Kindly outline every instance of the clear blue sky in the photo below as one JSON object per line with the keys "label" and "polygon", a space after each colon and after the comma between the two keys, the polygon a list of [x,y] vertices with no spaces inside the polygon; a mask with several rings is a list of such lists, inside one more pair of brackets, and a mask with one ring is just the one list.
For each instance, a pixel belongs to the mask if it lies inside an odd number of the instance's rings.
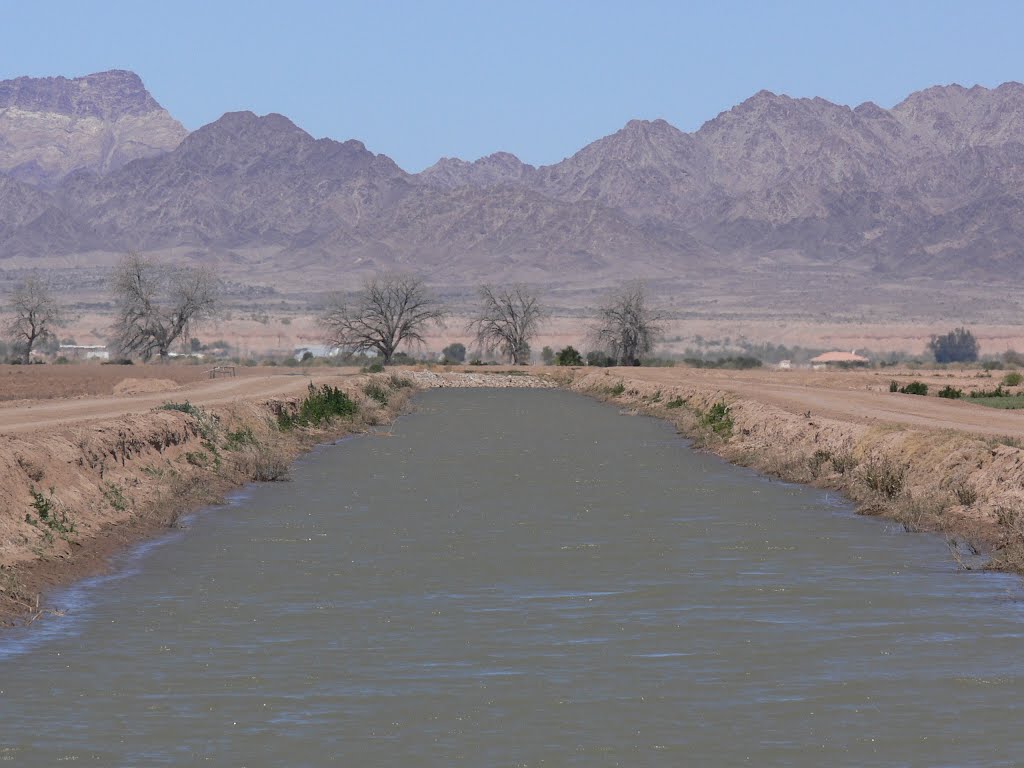
{"label": "clear blue sky", "polygon": [[418,171],[443,155],[473,159],[500,149],[535,164],[553,163],[635,118],[663,118],[688,131],[761,89],[855,105],[868,99],[888,108],[913,91],[933,84],[996,85],[1007,80],[1024,80],[1024,1],[818,0],[811,2],[659,2],[640,0],[526,0],[313,2],[309,0],[49,1],[0,0],[5,27],[0,55],[0,80],[21,75],[78,75],[114,68],[132,69],[141,76],[156,99],[192,130],[233,109],[283,113],[315,136],[362,139],[372,151],[388,154],[407,170]]}

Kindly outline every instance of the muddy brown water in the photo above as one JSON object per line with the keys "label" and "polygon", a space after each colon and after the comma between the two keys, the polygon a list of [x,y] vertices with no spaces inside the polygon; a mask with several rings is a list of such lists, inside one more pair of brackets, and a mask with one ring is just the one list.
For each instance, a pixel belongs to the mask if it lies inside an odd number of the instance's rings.
{"label": "muddy brown water", "polygon": [[399,420],[390,436],[358,438],[318,450],[297,465],[290,483],[252,486],[226,506],[191,517],[188,527],[127,556],[113,576],[84,583],[54,597],[69,615],[0,637],[0,763],[51,767],[66,761],[101,765],[366,766],[1017,765],[1023,761],[1024,617],[1018,580],[1002,575],[956,573],[940,538],[902,534],[889,523],[853,516],[847,504],[820,491],[776,483],[691,450],[666,423],[633,416],[564,391],[444,390],[419,395],[417,412]]}

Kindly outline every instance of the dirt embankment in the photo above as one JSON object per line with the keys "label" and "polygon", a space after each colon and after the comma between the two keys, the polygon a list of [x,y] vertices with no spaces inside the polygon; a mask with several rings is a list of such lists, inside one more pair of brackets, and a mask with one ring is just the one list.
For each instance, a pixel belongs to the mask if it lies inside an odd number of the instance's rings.
{"label": "dirt embankment", "polygon": [[[171,376],[145,376],[162,380],[124,388],[160,391],[113,398],[110,393],[77,400],[37,400],[25,405],[0,407],[0,623],[39,616],[38,596],[52,587],[104,569],[111,555],[175,522],[180,514],[218,500],[225,491],[250,481],[280,479],[295,456],[310,445],[388,421],[402,409],[410,389],[459,386],[537,387],[562,386],[672,421],[680,431],[726,459],[792,481],[836,489],[853,499],[862,513],[892,516],[911,530],[936,530],[959,543],[955,553],[966,565],[980,564],[973,552],[986,552],[993,567],[1024,572],[1024,425],[1023,417],[936,399],[887,394],[874,380],[827,373],[810,380],[731,372],[666,369],[546,369],[406,371],[397,375],[356,375],[314,370],[302,375],[254,375],[248,378],[187,382]],[[357,405],[356,412],[315,427],[316,412],[302,416],[311,372],[315,383],[340,388]]]}
{"label": "dirt embankment", "polygon": [[[789,481],[838,490],[856,502],[859,513],[891,517],[911,531],[927,530],[945,533],[957,560],[966,567],[988,567],[1024,573],[1024,453],[1017,438],[1004,436],[1005,422],[989,437],[943,427],[942,413],[931,420],[937,427],[906,425],[898,411],[887,419],[822,416],[812,406],[802,413],[792,407],[793,399],[777,405],[771,401],[775,393],[759,399],[721,380],[675,375],[650,376],[644,371],[633,373],[627,368],[597,372],[580,371],[569,387],[614,402],[632,410],[666,418],[701,446],[731,461]],[[982,419],[997,415],[975,406]],[[948,403],[930,403],[944,409]]]}
{"label": "dirt embankment", "polygon": [[97,420],[66,422],[44,430],[0,434],[0,623],[35,619],[47,606],[38,596],[53,587],[105,569],[110,557],[132,543],[175,524],[181,514],[219,500],[226,491],[254,480],[283,480],[295,455],[315,444],[388,421],[403,408],[412,383],[399,377],[354,375],[330,379],[344,395],[322,407],[341,405],[342,415],[322,420],[323,410],[302,406],[308,393],[294,386],[295,380],[282,380],[272,395],[218,402],[202,407],[188,401],[189,391],[171,393],[175,402],[138,412],[134,402],[123,405],[134,412]]}

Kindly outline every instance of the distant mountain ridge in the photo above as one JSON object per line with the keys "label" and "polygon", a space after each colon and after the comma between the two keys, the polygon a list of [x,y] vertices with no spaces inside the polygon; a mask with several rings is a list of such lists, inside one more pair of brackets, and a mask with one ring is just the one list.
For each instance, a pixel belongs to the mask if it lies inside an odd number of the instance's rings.
{"label": "distant mountain ridge", "polygon": [[84,170],[105,174],[134,159],[163,153],[174,148],[186,134],[185,129],[152,98],[137,75],[131,72],[115,70],[73,79],[60,77],[42,78],[23,77],[0,82],[0,171],[35,184],[56,183],[72,172]]}
{"label": "distant mountain ridge", "polygon": [[[4,259],[178,249],[194,258],[219,260],[252,274],[280,274],[286,281],[338,271],[347,278],[384,268],[418,269],[454,284],[497,278],[593,284],[634,276],[682,280],[711,269],[846,270],[865,275],[997,279],[1024,266],[1024,85],[1009,82],[996,88],[939,86],[912,94],[889,111],[868,102],[855,108],[761,91],[688,134],[661,120],[636,120],[554,165],[534,167],[503,151],[472,162],[448,158],[415,175],[357,141],[316,140],[283,116],[233,112],[187,135],[130,73],[105,73],[78,80],[22,78],[0,84],[0,265]],[[23,114],[63,116],[73,138],[81,119],[119,127],[127,119],[135,134],[112,129],[113,143],[101,162],[91,144],[78,160],[46,164],[45,140],[26,142]]]}

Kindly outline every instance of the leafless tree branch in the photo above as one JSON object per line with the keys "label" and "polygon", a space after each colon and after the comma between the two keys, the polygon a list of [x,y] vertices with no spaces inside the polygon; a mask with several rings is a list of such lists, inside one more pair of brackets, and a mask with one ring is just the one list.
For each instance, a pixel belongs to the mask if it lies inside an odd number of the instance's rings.
{"label": "leafless tree branch", "polygon": [[351,301],[338,294],[330,299],[320,321],[328,343],[352,353],[375,350],[385,364],[389,364],[401,343],[424,341],[423,334],[430,325],[442,325],[447,314],[446,308],[431,294],[421,276],[392,274],[373,277],[366,282],[363,289]]}
{"label": "leafless tree branch", "polygon": [[9,309],[13,316],[6,324],[6,330],[20,352],[24,363],[29,363],[32,350],[37,341],[44,341],[53,334],[53,329],[63,324],[65,320],[63,311],[44,282],[37,277],[30,277],[12,291],[9,301]]}
{"label": "leafless tree branch", "polygon": [[166,265],[134,253],[126,257],[114,271],[112,287],[118,312],[113,327],[117,346],[123,354],[137,354],[147,361],[155,354],[162,360],[166,360],[173,342],[190,334],[196,326],[216,314],[220,300],[220,282],[212,271],[204,267],[188,268]]}
{"label": "leafless tree branch", "polygon": [[591,333],[596,343],[605,350],[622,365],[639,365],[641,355],[649,353],[664,331],[665,313],[648,306],[644,285],[638,281],[609,294],[599,309]]}
{"label": "leafless tree branch", "polygon": [[478,345],[483,349],[490,351],[498,349],[511,360],[512,364],[527,365],[530,359],[529,341],[536,335],[546,315],[536,296],[524,285],[517,284],[503,290],[487,285],[482,286],[479,291],[480,302],[475,315],[468,325],[467,330],[474,333]]}

